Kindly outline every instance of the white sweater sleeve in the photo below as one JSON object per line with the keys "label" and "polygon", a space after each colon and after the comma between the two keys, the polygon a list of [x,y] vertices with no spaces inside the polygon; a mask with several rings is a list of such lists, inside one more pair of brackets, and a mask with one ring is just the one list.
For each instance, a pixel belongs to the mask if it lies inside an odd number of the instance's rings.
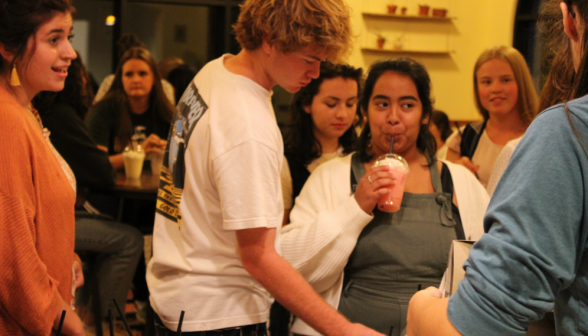
{"label": "white sweater sleeve", "polygon": [[351,192],[349,175],[350,167],[349,159],[343,157],[321,165],[309,178],[298,197],[290,215],[291,223],[282,229],[281,242],[283,257],[295,267],[319,293],[332,288],[340,277],[351,253],[363,228],[372,220],[373,216],[367,214],[360,208]]}

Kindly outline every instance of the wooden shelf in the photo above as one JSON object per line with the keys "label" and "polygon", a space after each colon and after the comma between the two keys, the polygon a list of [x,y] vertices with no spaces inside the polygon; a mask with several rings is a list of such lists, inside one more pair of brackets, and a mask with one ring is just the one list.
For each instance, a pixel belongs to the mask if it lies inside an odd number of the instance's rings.
{"label": "wooden shelf", "polygon": [[441,51],[419,50],[408,50],[402,49],[398,50],[392,49],[387,49],[367,48],[360,49],[364,52],[374,53],[381,54],[416,54],[434,56],[448,56],[453,52],[447,51]]}
{"label": "wooden shelf", "polygon": [[381,19],[396,20],[414,20],[429,21],[446,22],[451,21],[456,18],[450,17],[442,17],[444,18],[429,16],[405,15],[389,14],[367,13],[363,12],[363,16],[367,18]]}

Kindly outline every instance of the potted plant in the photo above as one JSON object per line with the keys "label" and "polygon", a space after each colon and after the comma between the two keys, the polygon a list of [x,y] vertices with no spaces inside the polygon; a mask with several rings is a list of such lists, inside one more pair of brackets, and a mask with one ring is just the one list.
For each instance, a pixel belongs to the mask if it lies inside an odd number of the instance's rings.
{"label": "potted plant", "polygon": [[393,15],[397,14],[396,13],[396,9],[397,11],[398,6],[393,4],[391,4],[387,6],[388,10],[388,14]]}
{"label": "potted plant", "polygon": [[381,32],[378,31],[376,34],[377,38],[377,45],[378,49],[383,49],[384,45],[387,40],[387,38],[383,36]]}
{"label": "potted plant", "polygon": [[428,16],[429,14],[429,12],[430,6],[426,5],[420,5],[419,3],[419,15],[422,16]]}

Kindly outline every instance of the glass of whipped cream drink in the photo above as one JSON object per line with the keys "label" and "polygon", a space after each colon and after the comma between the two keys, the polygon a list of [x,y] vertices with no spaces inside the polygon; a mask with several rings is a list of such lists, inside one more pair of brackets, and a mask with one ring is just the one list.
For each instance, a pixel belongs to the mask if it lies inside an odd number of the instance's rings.
{"label": "glass of whipped cream drink", "polygon": [[135,150],[130,149],[132,148],[127,147],[123,153],[124,166],[125,170],[126,177],[129,179],[140,179],[143,167],[143,163],[145,158],[145,154],[142,149],[140,145],[138,145]]}

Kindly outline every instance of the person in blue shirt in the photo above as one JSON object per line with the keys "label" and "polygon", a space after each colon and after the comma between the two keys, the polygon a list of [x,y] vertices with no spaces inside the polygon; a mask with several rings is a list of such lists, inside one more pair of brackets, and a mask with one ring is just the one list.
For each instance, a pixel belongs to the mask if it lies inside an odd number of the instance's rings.
{"label": "person in blue shirt", "polygon": [[[588,0],[551,0],[547,8],[552,9],[558,5],[561,11],[557,19],[561,20],[567,39],[562,45],[569,43],[569,48],[563,48],[559,53],[566,53],[576,72],[572,83],[551,83],[558,86],[570,85],[566,102],[547,109],[534,120],[515,152],[494,194],[485,217],[486,234],[474,245],[465,264],[466,276],[460,283],[458,291],[448,299],[441,299],[439,290],[431,287],[414,295],[409,305],[407,335],[524,335],[530,323],[554,309],[557,335],[588,335],[588,226],[588,179],[588,95],[588,35],[585,30],[588,14]],[[561,70],[565,64],[554,64],[551,70],[552,74]]]}

